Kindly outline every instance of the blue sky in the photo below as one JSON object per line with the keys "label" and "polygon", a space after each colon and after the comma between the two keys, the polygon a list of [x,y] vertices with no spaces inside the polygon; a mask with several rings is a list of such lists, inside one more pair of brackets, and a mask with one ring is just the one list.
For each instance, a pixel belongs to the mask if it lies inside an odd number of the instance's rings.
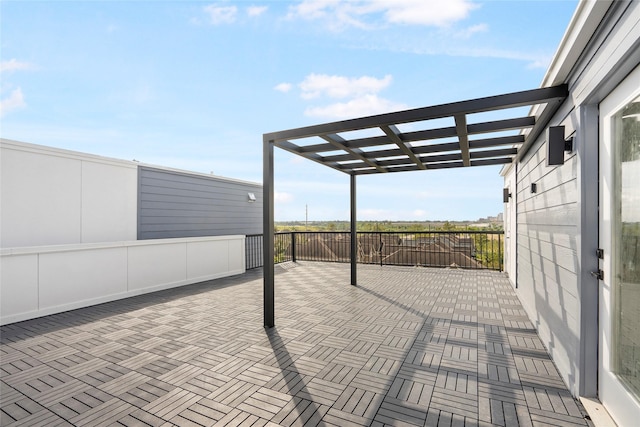
{"label": "blue sky", "polygon": [[[262,181],[262,133],[367,115],[537,88],[578,3],[574,1],[367,0],[243,1],[23,1],[0,1],[1,34],[0,135],[5,138],[124,159],[258,182]],[[358,218],[364,220],[464,220],[494,215],[503,210],[499,166],[358,177]],[[349,216],[349,176],[276,149],[276,220],[304,220],[307,204],[310,220],[347,220]]]}

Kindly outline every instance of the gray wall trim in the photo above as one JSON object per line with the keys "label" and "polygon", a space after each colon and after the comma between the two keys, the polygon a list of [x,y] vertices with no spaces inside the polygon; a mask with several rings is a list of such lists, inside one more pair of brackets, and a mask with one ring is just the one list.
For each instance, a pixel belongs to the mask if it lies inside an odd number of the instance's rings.
{"label": "gray wall trim", "polygon": [[599,281],[590,275],[590,271],[597,271],[599,264],[596,253],[599,243],[599,222],[598,217],[599,199],[599,128],[599,115],[598,106],[593,104],[579,107],[580,126],[575,136],[574,143],[576,147],[578,166],[577,187],[579,196],[578,203],[578,213],[577,253],[580,311],[580,347],[579,380],[578,391],[581,396],[596,397],[598,392],[598,340],[599,334],[598,317]]}

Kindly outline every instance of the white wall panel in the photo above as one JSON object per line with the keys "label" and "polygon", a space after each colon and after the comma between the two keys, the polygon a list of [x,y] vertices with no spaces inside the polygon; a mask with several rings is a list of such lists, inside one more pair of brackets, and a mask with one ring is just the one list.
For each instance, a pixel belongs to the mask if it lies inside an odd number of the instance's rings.
{"label": "white wall panel", "polygon": [[245,236],[226,236],[138,241],[92,244],[64,245],[44,247],[7,249],[0,251],[0,259],[2,271],[0,294],[1,300],[0,323],[5,324],[154,291],[232,275],[244,273]]}
{"label": "white wall panel", "polygon": [[211,242],[197,242],[189,243],[187,250],[189,257],[189,261],[187,271],[187,275],[189,279],[193,279],[219,274],[225,271],[229,271],[229,243],[226,241],[213,241]]}
{"label": "white wall panel", "polygon": [[175,244],[162,244],[147,246],[134,246],[129,248],[129,264],[128,268],[129,282],[129,290],[138,290],[156,286],[160,284],[170,284],[183,282],[186,277],[186,267],[187,261],[186,244]]}
{"label": "white wall panel", "polygon": [[0,227],[2,231],[0,238],[0,247],[8,248],[133,240],[137,239],[137,163],[118,160],[8,140],[0,140]]}
{"label": "white wall panel", "polygon": [[137,167],[124,167],[90,161],[82,161],[82,243],[137,240]]}
{"label": "white wall panel", "polygon": [[7,149],[3,144],[0,154],[1,209],[0,222],[1,233],[0,247],[12,247],[74,243],[81,242],[81,162],[73,159],[14,149]]}
{"label": "white wall panel", "polygon": [[37,312],[38,308],[38,254],[26,254],[21,256],[4,257],[0,258],[0,315],[4,317],[24,313]]}
{"label": "white wall panel", "polygon": [[245,271],[246,265],[245,267],[246,257],[244,256],[237,257],[235,254],[246,254],[245,243],[246,245],[245,239],[237,239],[235,240],[229,240],[228,243],[229,263],[228,267],[229,271]]}
{"label": "white wall panel", "polygon": [[127,249],[123,247],[118,248],[90,249],[78,251],[45,253],[40,254],[39,279],[39,308],[44,309],[52,309],[58,307],[65,309],[70,306],[76,306],[80,303],[87,305],[103,301],[103,298],[113,295],[125,294],[127,290]]}

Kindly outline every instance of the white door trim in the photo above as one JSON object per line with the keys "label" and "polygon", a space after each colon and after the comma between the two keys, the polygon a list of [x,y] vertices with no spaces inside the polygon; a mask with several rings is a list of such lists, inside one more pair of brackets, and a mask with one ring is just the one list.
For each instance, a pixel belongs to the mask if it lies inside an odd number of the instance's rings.
{"label": "white door trim", "polygon": [[600,122],[599,141],[600,153],[599,157],[600,177],[599,193],[600,199],[599,222],[600,244],[604,251],[604,259],[600,262],[604,275],[604,280],[600,281],[599,300],[599,391],[599,398],[617,423],[621,426],[637,425],[640,420],[640,404],[629,391],[625,388],[611,371],[611,344],[613,339],[611,315],[612,296],[612,240],[614,187],[613,148],[611,138],[611,117],[625,105],[640,94],[640,67],[638,67],[600,103]]}

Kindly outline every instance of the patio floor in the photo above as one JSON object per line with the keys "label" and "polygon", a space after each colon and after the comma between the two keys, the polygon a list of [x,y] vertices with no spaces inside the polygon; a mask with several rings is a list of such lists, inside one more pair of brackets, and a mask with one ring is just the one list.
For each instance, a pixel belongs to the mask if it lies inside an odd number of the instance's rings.
{"label": "patio floor", "polygon": [[262,269],[237,276],[150,294],[1,327],[1,425],[149,425],[153,426],[268,425],[298,425],[539,426],[587,426],[583,407],[571,397],[509,284],[501,272],[359,265],[359,287],[350,286],[349,264],[306,262],[276,267],[276,327],[266,331],[262,326]]}

